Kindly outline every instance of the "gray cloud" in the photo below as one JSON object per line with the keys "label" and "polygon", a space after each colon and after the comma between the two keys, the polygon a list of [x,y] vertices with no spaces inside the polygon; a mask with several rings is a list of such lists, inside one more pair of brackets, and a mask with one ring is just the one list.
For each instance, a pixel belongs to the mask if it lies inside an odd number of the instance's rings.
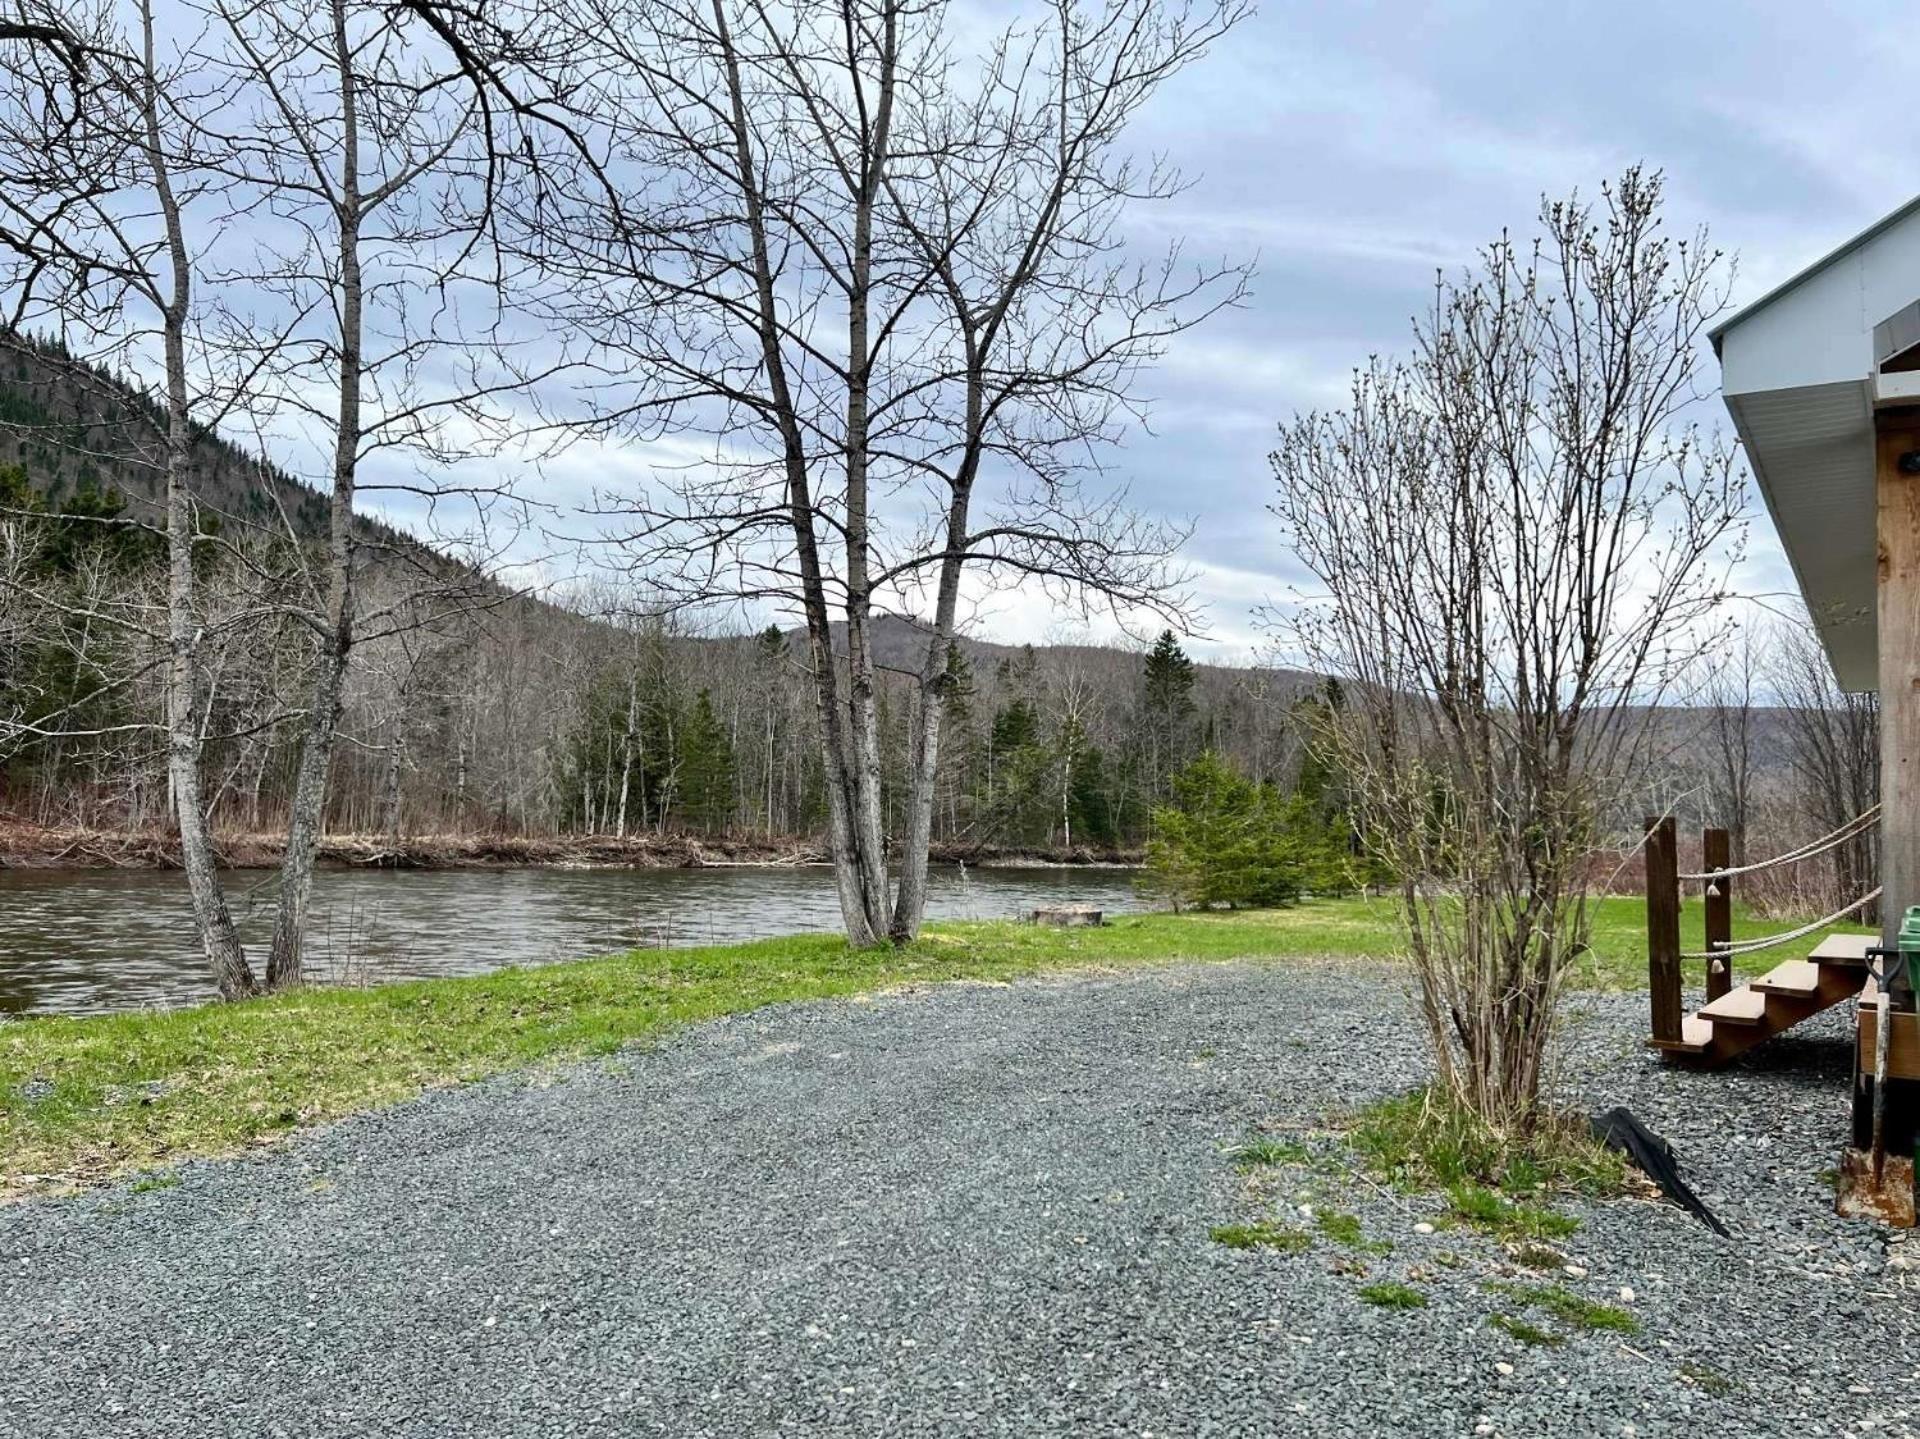
{"label": "gray cloud", "polygon": [[[1177,205],[1140,217],[1134,231],[1145,245],[1179,236],[1197,256],[1260,254],[1252,303],[1180,342],[1147,384],[1157,399],[1153,434],[1135,438],[1113,463],[1141,501],[1196,520],[1191,549],[1220,657],[1243,651],[1251,630],[1249,593],[1264,579],[1277,595],[1294,576],[1263,511],[1272,425],[1297,410],[1338,401],[1354,364],[1406,349],[1410,317],[1424,306],[1437,267],[1456,268],[1503,228],[1526,229],[1542,192],[1589,191],[1636,159],[1666,171],[1672,228],[1708,227],[1715,243],[1738,256],[1734,301],[1743,304],[1911,196],[1914,121],[1896,101],[1906,78],[1893,12],[1715,1],[1690,5],[1515,4],[1274,6],[1162,95],[1139,136],[1194,181]],[[1742,585],[1756,592],[1792,588],[1776,541],[1761,516]],[[1716,399],[1702,418],[1725,424]]]}

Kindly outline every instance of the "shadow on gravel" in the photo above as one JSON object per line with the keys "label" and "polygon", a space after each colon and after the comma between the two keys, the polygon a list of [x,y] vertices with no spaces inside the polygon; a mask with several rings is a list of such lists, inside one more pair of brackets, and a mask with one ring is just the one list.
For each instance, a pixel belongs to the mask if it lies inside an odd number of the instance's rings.
{"label": "shadow on gravel", "polygon": [[1852,1079],[1853,1048],[1851,1040],[1836,1037],[1785,1035],[1759,1047],[1726,1066],[1725,1073],[1777,1078],[1808,1084],[1830,1085],[1839,1082],[1843,1092]]}

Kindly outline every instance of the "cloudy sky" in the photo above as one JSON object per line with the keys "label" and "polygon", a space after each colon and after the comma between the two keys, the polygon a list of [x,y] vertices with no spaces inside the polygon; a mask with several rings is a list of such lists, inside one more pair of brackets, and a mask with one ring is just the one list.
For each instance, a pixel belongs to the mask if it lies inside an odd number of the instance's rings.
{"label": "cloudy sky", "polygon": [[[1115,460],[1141,500],[1197,520],[1192,546],[1212,639],[1196,648],[1221,659],[1244,655],[1257,637],[1250,610],[1285,587],[1290,567],[1264,511],[1273,425],[1295,410],[1341,399],[1349,370],[1371,353],[1400,351],[1438,267],[1457,268],[1504,226],[1526,227],[1543,192],[1589,191],[1636,159],[1667,172],[1669,227],[1685,232],[1702,223],[1739,262],[1735,302],[1748,301],[1912,196],[1914,119],[1896,99],[1908,88],[1910,15],[1896,8],[1694,0],[1692,4],[1271,4],[1163,96],[1139,132],[1144,146],[1165,151],[1196,182],[1188,194],[1135,226],[1181,233],[1196,252],[1260,256],[1252,303],[1182,342],[1150,384],[1159,399],[1154,436],[1140,438]],[[1746,584],[1753,591],[1790,588],[1769,524],[1759,519]],[[1048,619],[1012,605],[993,628],[1039,639]]]}
{"label": "cloudy sky", "polygon": [[[1190,648],[1207,659],[1248,660],[1262,641],[1255,612],[1298,578],[1266,509],[1274,427],[1297,411],[1342,401],[1353,366],[1408,348],[1411,317],[1428,301],[1437,268],[1456,272],[1505,227],[1527,232],[1543,195],[1596,194],[1601,183],[1636,161],[1666,173],[1668,229],[1688,235],[1701,225],[1737,260],[1734,306],[1751,300],[1913,196],[1915,123],[1907,105],[1910,18],[1897,8],[1719,0],[1595,3],[1266,3],[1262,10],[1160,94],[1134,130],[1137,151],[1161,154],[1192,182],[1178,200],[1134,210],[1127,228],[1145,251],[1178,239],[1195,259],[1258,259],[1250,302],[1181,338],[1144,386],[1154,403],[1153,432],[1137,434],[1109,460],[1140,506],[1194,524],[1189,550],[1205,632]],[[579,498],[639,482],[658,465],[699,464],[704,444],[678,437],[659,445],[580,445],[546,474],[553,496]],[[982,637],[1014,642],[1066,638],[1062,614],[1033,594],[997,594],[972,620]],[[1788,569],[1756,497],[1752,555],[1740,583],[1752,595],[1792,591]],[[1029,0],[961,0],[960,18],[1001,20]],[[1726,426],[1716,399],[1699,418]]]}

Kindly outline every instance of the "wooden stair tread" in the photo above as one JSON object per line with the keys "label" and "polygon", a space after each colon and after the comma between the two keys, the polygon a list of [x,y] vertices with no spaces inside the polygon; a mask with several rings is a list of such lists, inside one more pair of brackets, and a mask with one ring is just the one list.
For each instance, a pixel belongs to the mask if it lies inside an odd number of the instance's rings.
{"label": "wooden stair tread", "polygon": [[1702,1007],[1695,1015],[1683,1017],[1681,1039],[1649,1042],[1649,1047],[1674,1060],[1682,1060],[1712,1068],[1724,1064],[1820,1012],[1851,999],[1866,985],[1863,1002],[1870,1002],[1874,992],[1866,965],[1866,951],[1878,941],[1872,935],[1833,935],[1822,941],[1809,958],[1782,961],[1760,979],[1739,987]]}
{"label": "wooden stair tread", "polygon": [[1865,965],[1867,957],[1867,950],[1877,942],[1877,937],[1872,935],[1834,934],[1826,937],[1815,947],[1810,956],[1812,962],[1823,963]]}
{"label": "wooden stair tread", "polygon": [[1703,1018],[1737,1024],[1759,1024],[1764,1022],[1766,1016],[1767,996],[1747,986],[1743,985],[1703,1007],[1698,1013]]}
{"label": "wooden stair tread", "polygon": [[1778,994],[1796,997],[1808,997],[1817,993],[1822,981],[1821,966],[1809,960],[1790,960],[1780,964],[1760,978],[1750,983],[1750,988],[1762,994]]}
{"label": "wooden stair tread", "polygon": [[1648,1040],[1648,1047],[1670,1053],[1699,1055],[1708,1051],[1713,1043],[1714,1027],[1712,1021],[1692,1014],[1682,1018],[1682,1038],[1676,1041]]}

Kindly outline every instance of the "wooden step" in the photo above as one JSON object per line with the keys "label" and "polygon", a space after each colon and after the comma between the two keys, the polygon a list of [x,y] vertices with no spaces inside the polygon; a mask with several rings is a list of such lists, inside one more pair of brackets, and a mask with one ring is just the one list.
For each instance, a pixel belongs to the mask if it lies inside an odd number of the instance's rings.
{"label": "wooden step", "polygon": [[1646,1047],[1671,1054],[1699,1056],[1704,1055],[1713,1047],[1714,1027],[1712,1021],[1691,1015],[1682,1018],[1682,1037],[1676,1041],[1648,1040]]}
{"label": "wooden step", "polygon": [[1767,997],[1745,984],[1703,1007],[1699,1012],[1700,1016],[1714,1021],[1740,1025],[1762,1025],[1767,1019]]}
{"label": "wooden step", "polygon": [[1749,988],[1764,995],[1771,994],[1794,997],[1810,997],[1817,993],[1821,984],[1821,966],[1809,960],[1790,960],[1779,965],[1762,977],[1750,983]]}
{"label": "wooden step", "polygon": [[1865,950],[1873,941],[1871,936],[1835,936],[1818,949],[1811,960],[1782,962],[1763,978],[1736,989],[1683,1020],[1681,1040],[1648,1044],[1672,1061],[1717,1068],[1810,1017],[1860,994],[1864,983],[1870,997],[1872,990],[1864,960]]}
{"label": "wooden step", "polygon": [[1819,964],[1858,965],[1865,966],[1867,959],[1867,950],[1878,942],[1874,935],[1832,934],[1821,940],[1810,955],[1811,961]]}

